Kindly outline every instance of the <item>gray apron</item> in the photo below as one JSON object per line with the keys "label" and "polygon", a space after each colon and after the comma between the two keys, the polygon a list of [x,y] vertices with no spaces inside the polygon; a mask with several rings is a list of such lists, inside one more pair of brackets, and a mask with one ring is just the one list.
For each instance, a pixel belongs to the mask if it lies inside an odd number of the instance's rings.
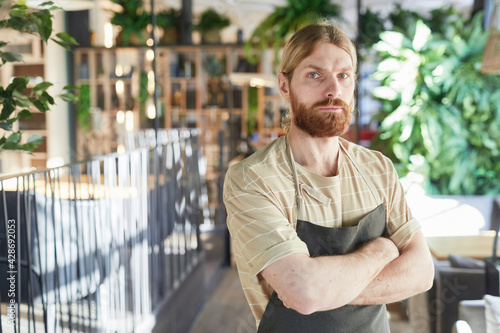
{"label": "gray apron", "polygon": [[[331,332],[349,333],[382,332],[390,332],[389,324],[385,305],[346,305],[333,310],[316,312],[309,315],[303,315],[292,309],[286,308],[275,292],[273,292],[265,310],[258,329],[258,333],[301,333],[312,332],[316,333]],[[386,235],[386,227],[385,208],[373,184],[366,174],[359,167],[348,151],[343,150],[369,187],[378,204],[377,208],[363,217],[355,226],[347,227],[329,228],[313,224],[302,219],[301,214],[305,209],[299,189],[298,178],[293,159],[291,160],[292,168],[295,179],[299,211],[296,231],[300,239],[306,243],[311,256],[336,255],[351,253],[370,240]]]}

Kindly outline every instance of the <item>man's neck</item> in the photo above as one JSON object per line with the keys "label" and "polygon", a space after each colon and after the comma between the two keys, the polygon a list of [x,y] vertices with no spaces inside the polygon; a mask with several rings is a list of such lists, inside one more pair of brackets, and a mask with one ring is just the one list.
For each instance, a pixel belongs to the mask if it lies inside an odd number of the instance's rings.
{"label": "man's neck", "polygon": [[292,126],[288,134],[294,161],[316,174],[327,177],[336,176],[338,173],[339,140],[337,136],[328,138],[314,138],[293,126]]}

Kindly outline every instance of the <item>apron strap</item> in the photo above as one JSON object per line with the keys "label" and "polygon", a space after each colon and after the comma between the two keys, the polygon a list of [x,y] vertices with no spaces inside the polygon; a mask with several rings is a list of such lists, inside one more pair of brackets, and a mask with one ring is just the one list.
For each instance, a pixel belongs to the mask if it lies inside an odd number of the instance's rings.
{"label": "apron strap", "polygon": [[354,166],[360,174],[367,185],[370,189],[373,196],[378,205],[382,204],[382,201],[380,196],[378,192],[373,183],[369,177],[360,166],[353,157],[351,153],[340,144],[339,145],[346,155],[351,161]]}
{"label": "apron strap", "polygon": [[302,198],[299,181],[298,178],[298,174],[292,152],[289,140],[288,134],[285,136],[286,150],[290,164],[295,185],[296,198],[297,210],[297,215],[298,219],[301,219],[300,214],[302,210],[301,208],[302,202]]}

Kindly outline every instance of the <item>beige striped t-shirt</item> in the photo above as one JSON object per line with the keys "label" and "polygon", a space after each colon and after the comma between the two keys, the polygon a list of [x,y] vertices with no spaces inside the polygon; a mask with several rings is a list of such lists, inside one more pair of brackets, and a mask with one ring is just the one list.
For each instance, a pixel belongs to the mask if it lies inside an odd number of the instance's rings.
{"label": "beige striped t-shirt", "polygon": [[420,228],[419,223],[413,218],[405,199],[403,190],[392,162],[380,153],[354,144],[339,138],[339,175],[332,177],[320,176],[292,161],[288,138],[284,136],[270,143],[249,157],[229,168],[224,185],[224,201],[228,214],[227,223],[231,236],[234,256],[244,292],[258,325],[273,290],[259,274],[266,267],[277,260],[293,253],[308,253],[307,245],[298,238],[295,230],[297,218],[297,205],[296,188],[292,171],[291,163],[295,163],[305,210],[301,216],[306,216],[305,220],[326,227],[342,227],[356,225],[360,219],[379,205],[366,183],[344,151],[348,151],[359,167],[363,169],[373,183],[386,209],[387,223],[387,231],[391,239],[399,248],[403,247]]}

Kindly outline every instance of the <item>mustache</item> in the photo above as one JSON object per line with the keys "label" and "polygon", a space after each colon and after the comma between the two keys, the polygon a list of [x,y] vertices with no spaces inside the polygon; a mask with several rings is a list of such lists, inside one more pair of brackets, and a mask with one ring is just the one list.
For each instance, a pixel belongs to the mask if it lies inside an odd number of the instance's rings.
{"label": "mustache", "polygon": [[338,98],[333,98],[318,102],[313,105],[313,108],[327,107],[338,106],[342,108],[347,111],[348,110],[350,109],[349,105],[345,102],[342,100]]}

